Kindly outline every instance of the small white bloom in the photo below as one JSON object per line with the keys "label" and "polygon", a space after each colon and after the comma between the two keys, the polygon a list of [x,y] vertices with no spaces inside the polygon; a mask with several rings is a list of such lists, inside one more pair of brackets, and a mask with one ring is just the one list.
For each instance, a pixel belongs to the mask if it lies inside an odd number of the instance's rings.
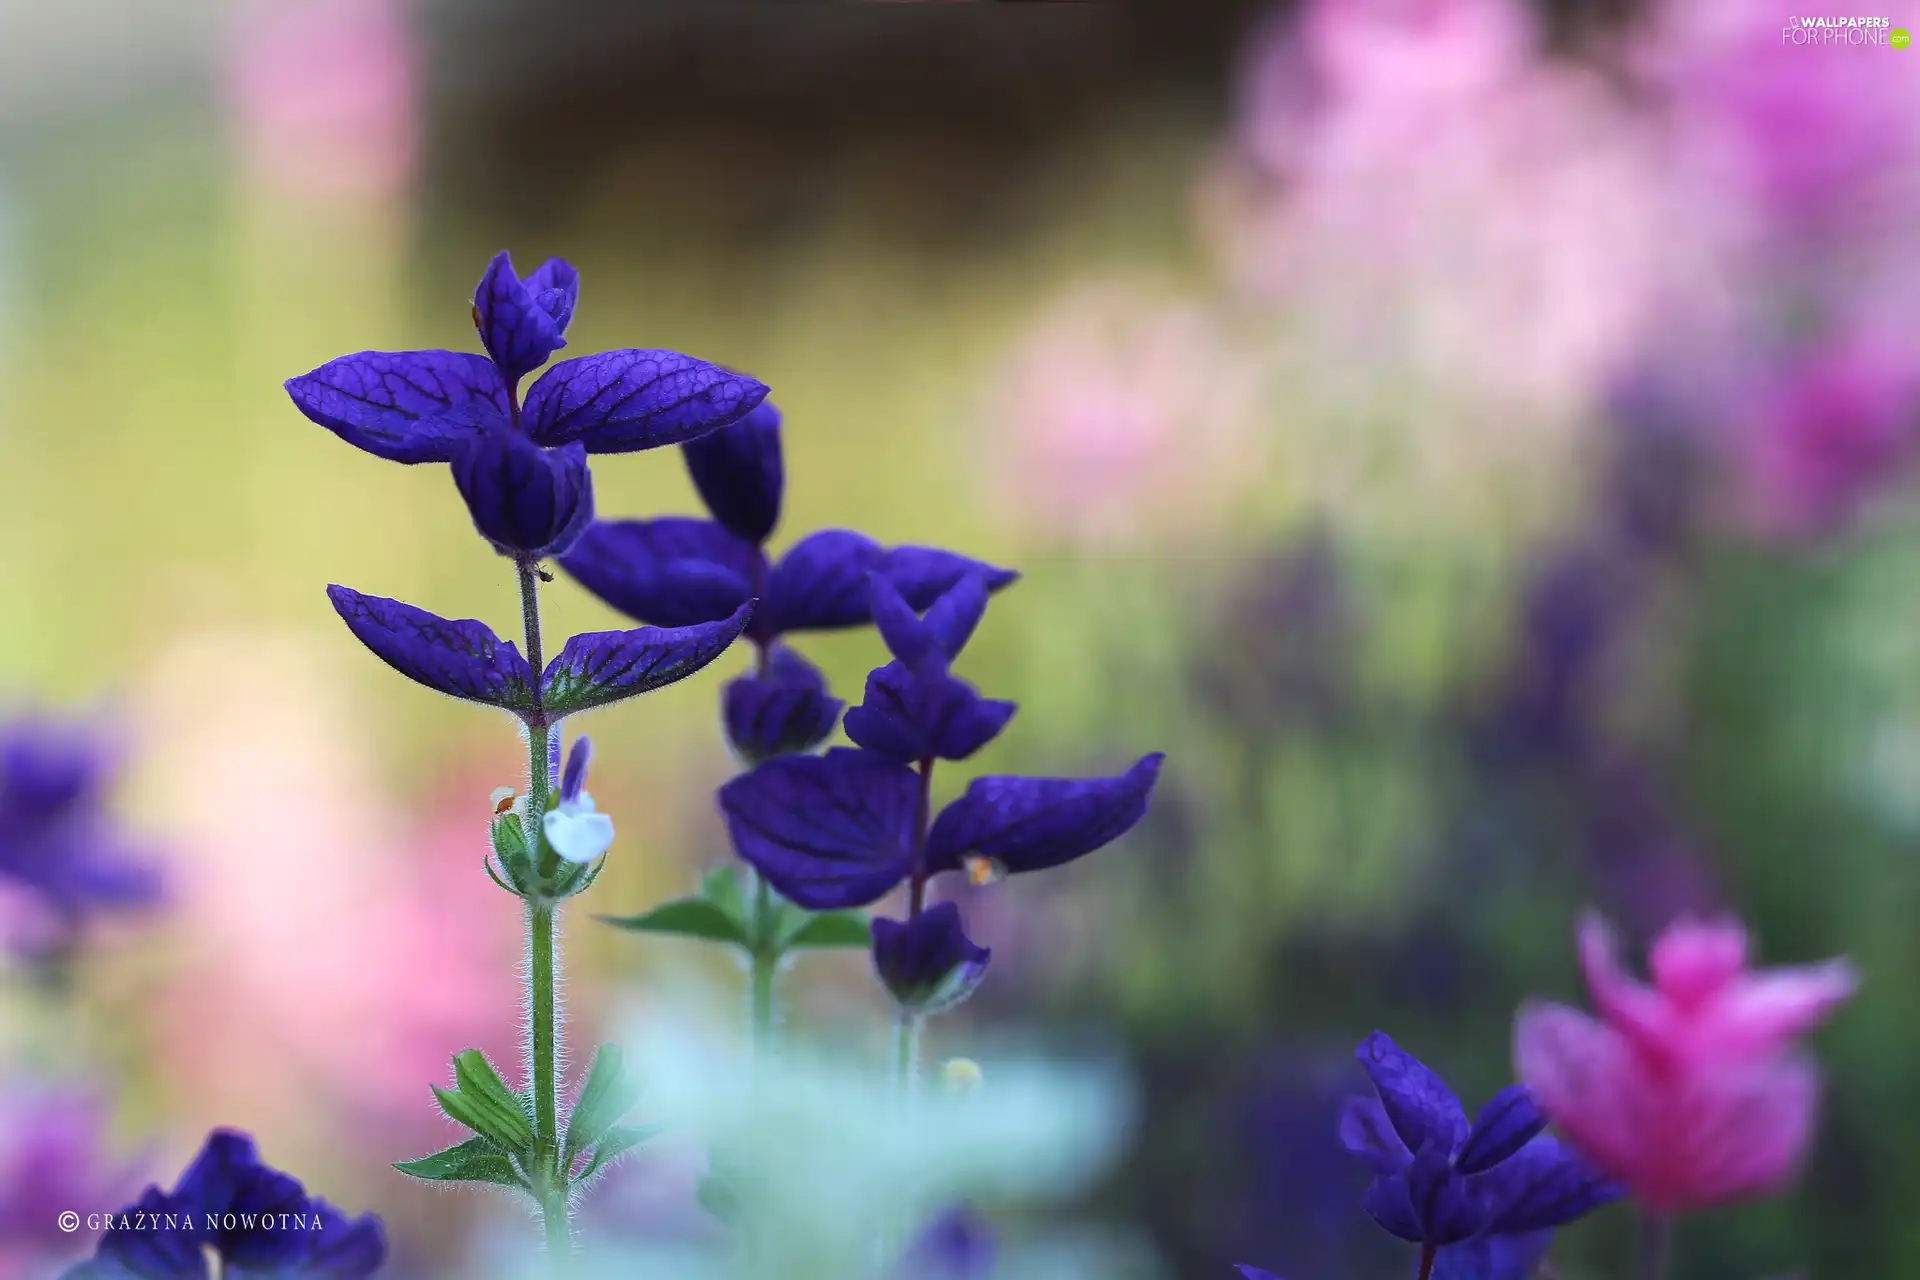
{"label": "small white bloom", "polygon": [[606,853],[614,838],[614,825],[610,817],[597,811],[590,795],[582,790],[574,800],[564,801],[544,815],[543,826],[547,841],[558,855],[568,861],[582,864],[591,862]]}

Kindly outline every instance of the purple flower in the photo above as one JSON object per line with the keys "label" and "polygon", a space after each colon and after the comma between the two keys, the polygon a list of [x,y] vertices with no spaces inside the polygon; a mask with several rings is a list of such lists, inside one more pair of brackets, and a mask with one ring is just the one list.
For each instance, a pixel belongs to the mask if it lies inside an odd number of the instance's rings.
{"label": "purple flower", "polygon": [[926,1015],[944,1012],[963,1002],[983,981],[991,957],[990,949],[980,947],[967,938],[957,905],[944,901],[902,922],[880,917],[871,921],[873,963],[878,978],[902,1007]]}
{"label": "purple flower", "polygon": [[157,869],[134,849],[105,811],[106,792],[113,776],[113,761],[104,743],[84,729],[24,717],[0,727],[0,878],[24,893],[45,925],[15,943],[36,954],[56,954],[72,944],[88,919],[99,912],[146,908],[160,899],[161,885]]}
{"label": "purple flower", "polygon": [[863,703],[846,712],[845,726],[848,737],[858,745],[905,762],[968,758],[1000,733],[1018,708],[1010,702],[983,699],[969,684],[949,674],[948,668],[976,627],[987,605],[988,587],[980,573],[969,573],[931,604],[924,619],[918,617],[891,580],[875,574],[869,585],[872,615],[896,660],[870,674]]}
{"label": "purple flower", "polygon": [[1475,1268],[1545,1245],[1545,1234],[1620,1196],[1623,1192],[1542,1131],[1547,1123],[1524,1086],[1511,1086],[1495,1096],[1470,1125],[1458,1099],[1430,1069],[1403,1051],[1384,1033],[1373,1032],[1356,1054],[1374,1084],[1376,1097],[1350,1099],[1340,1123],[1341,1142],[1372,1167],[1375,1177],[1363,1205],[1388,1233],[1446,1254],[1457,1245],[1467,1250],[1436,1274],[1464,1277],[1496,1274]]}
{"label": "purple flower", "polygon": [[383,1225],[371,1213],[352,1220],[323,1199],[308,1196],[300,1182],[262,1163],[251,1138],[232,1130],[216,1130],[170,1194],[150,1185],[136,1202],[115,1213],[93,1259],[66,1273],[70,1280],[207,1280],[207,1250],[218,1254],[224,1275],[250,1277],[312,1277],[316,1280],[364,1280],[378,1273],[387,1258]]}
{"label": "purple flower", "polygon": [[619,350],[568,360],[551,367],[519,398],[519,382],[562,346],[578,294],[578,273],[561,259],[550,260],[522,282],[504,251],[492,261],[474,296],[474,321],[488,356],[443,351],[367,352],[341,357],[285,384],[296,406],[311,420],[371,454],[401,463],[449,462],[477,529],[503,554],[530,560],[560,554],[572,546],[593,517],[591,482],[584,455],[644,450],[687,441],[739,419],[760,404],[768,389],[752,379],[668,350]]}
{"label": "purple flower", "polygon": [[367,595],[337,585],[328,587],[329,598],[355,637],[396,671],[436,691],[512,711],[530,723],[546,722],[627,698],[690,676],[718,657],[744,629],[752,608],[744,603],[724,620],[677,628],[652,627],[575,635],[538,677],[512,642],[503,641],[478,620],[449,620],[395,600]]}
{"label": "purple flower", "polygon": [[749,637],[764,647],[791,631],[844,629],[869,621],[868,577],[875,574],[889,578],[911,606],[922,610],[969,573],[979,573],[991,592],[1011,583],[1019,575],[948,551],[910,546],[888,549],[861,534],[830,529],[803,537],[775,561],[764,545],[778,522],[783,483],[779,410],[763,403],[740,420],[694,442],[684,450],[690,471],[714,521],[682,517],[592,523],[560,561],[564,569],[609,605],[641,621],[668,627],[722,618],[750,598],[761,599]]}
{"label": "purple flower", "polygon": [[896,1273],[897,1280],[983,1280],[993,1274],[997,1249],[993,1231],[979,1215],[964,1207],[951,1210],[938,1218],[916,1240]]}
{"label": "purple flower", "polygon": [[793,649],[777,643],[766,650],[760,669],[731,681],[725,688],[723,701],[724,723],[728,740],[743,759],[751,763],[778,755],[810,751],[832,734],[844,704],[829,694],[823,674]]}

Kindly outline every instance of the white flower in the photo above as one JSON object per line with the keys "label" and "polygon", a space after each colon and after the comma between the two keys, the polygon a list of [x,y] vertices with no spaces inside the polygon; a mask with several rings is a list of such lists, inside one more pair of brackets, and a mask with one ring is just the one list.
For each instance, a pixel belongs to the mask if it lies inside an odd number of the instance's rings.
{"label": "white flower", "polygon": [[544,815],[543,826],[547,842],[561,858],[574,863],[589,863],[605,854],[614,840],[614,825],[610,817],[596,811],[591,795],[581,790],[575,799],[565,800]]}

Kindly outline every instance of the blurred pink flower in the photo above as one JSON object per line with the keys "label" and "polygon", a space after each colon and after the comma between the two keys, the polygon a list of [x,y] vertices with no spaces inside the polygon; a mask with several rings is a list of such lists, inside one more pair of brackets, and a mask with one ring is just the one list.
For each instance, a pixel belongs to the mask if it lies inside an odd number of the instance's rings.
{"label": "blurred pink flower", "polygon": [[1221,327],[1199,306],[1166,300],[1128,282],[1110,280],[1065,295],[1041,320],[1002,378],[994,417],[1011,435],[1006,448],[995,451],[1008,510],[1048,531],[1091,542],[1109,542],[1142,535],[1174,519],[1203,517],[1215,508],[1207,499],[1241,480],[1231,467],[1252,401],[1254,370],[1239,358]]}
{"label": "blurred pink flower", "polygon": [[385,780],[366,744],[381,741],[373,715],[340,695],[355,685],[305,644],[257,634],[204,635],[167,653],[152,681],[150,768],[181,855],[178,927],[187,950],[161,997],[158,1054],[183,1127],[196,1133],[221,1122],[272,1135],[275,1145],[313,1152],[312,1162],[410,1159],[452,1139],[452,1125],[436,1114],[427,1085],[447,1079],[452,1053],[475,1046],[489,1049],[510,1079],[518,1066],[514,1035],[520,1014],[521,907],[483,874],[489,790],[513,778],[510,735],[503,741],[501,773],[462,772],[463,784],[410,814]]}
{"label": "blurred pink flower", "polygon": [[[1569,61],[1544,59],[1529,7],[1517,0],[1310,0],[1257,38],[1244,72],[1234,142],[1203,194],[1203,209],[1236,293],[1264,308],[1286,307],[1283,342],[1297,349],[1290,396],[1331,389],[1359,402],[1352,416],[1372,416],[1382,404],[1403,417],[1415,401],[1427,427],[1450,416],[1481,437],[1508,430],[1526,447],[1581,417],[1637,339],[1667,259],[1685,242],[1662,224],[1650,138],[1599,77]],[[1459,440],[1440,430],[1439,456],[1459,457]]]}
{"label": "blurred pink flower", "polygon": [[245,166],[259,181],[297,196],[376,200],[400,195],[413,175],[420,147],[414,42],[401,0],[257,0],[242,7],[229,49],[228,96]]}
{"label": "blurred pink flower", "polygon": [[1920,77],[1913,76],[1909,60],[1883,47],[1828,44],[1797,45],[1782,39],[1789,12],[1738,0],[1668,0],[1638,52],[1642,70],[1661,98],[1671,130],[1673,172],[1695,214],[1720,208],[1752,235],[1805,248],[1809,238],[1851,237],[1893,230],[1911,238],[1916,178],[1920,176]]}
{"label": "blurred pink flower", "polygon": [[72,1087],[48,1088],[9,1081],[0,1115],[0,1275],[22,1278],[56,1274],[59,1263],[89,1249],[96,1233],[61,1231],[58,1216],[68,1210],[82,1215],[108,1213],[130,1200],[138,1187],[138,1170],[132,1162],[116,1162],[110,1153],[106,1130],[106,1108],[98,1096]]}
{"label": "blurred pink flower", "polygon": [[1618,969],[1604,924],[1591,919],[1581,927],[1581,958],[1599,1021],[1560,1005],[1523,1006],[1516,1025],[1516,1070],[1564,1137],[1655,1212],[1689,1211],[1765,1197],[1789,1183],[1811,1136],[1818,1099],[1818,1069],[1793,1049],[1794,1041],[1824,1020],[1854,989],[1855,977],[1845,961],[1763,971],[1748,969],[1747,935],[1737,922],[1678,921],[1661,934],[1650,955],[1653,986],[1640,985]]}

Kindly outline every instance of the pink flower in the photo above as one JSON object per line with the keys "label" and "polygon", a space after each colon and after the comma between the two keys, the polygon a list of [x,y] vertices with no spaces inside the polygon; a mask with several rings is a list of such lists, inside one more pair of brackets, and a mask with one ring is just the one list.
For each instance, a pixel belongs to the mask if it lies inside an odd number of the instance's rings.
{"label": "pink flower", "polygon": [[1679,920],[1657,940],[1649,957],[1653,986],[1638,984],[1618,968],[1604,924],[1590,919],[1580,930],[1581,958],[1599,1021],[1558,1004],[1524,1006],[1516,1024],[1516,1070],[1564,1137],[1657,1214],[1694,1210],[1774,1195],[1791,1180],[1811,1135],[1818,1099],[1818,1068],[1793,1045],[1853,992],[1856,978],[1845,961],[1763,971],[1749,970],[1746,933],[1738,923]]}

